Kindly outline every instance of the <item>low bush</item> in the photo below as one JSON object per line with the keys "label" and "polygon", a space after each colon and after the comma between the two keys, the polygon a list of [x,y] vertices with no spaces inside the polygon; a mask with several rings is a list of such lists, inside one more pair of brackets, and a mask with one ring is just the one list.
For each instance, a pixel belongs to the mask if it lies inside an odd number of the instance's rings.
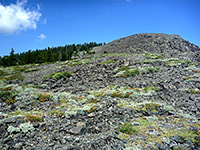
{"label": "low bush", "polygon": [[121,132],[128,134],[131,134],[136,133],[136,129],[135,131],[133,124],[132,126],[131,122],[125,122],[125,123],[121,125],[118,127],[118,131]]}

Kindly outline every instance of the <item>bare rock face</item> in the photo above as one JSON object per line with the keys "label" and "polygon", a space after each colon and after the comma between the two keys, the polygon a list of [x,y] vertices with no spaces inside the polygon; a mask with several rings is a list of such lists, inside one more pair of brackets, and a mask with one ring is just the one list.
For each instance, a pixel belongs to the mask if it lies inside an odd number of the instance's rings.
{"label": "bare rock face", "polygon": [[[105,52],[110,53],[146,53],[167,53],[174,54],[188,52],[196,52],[200,50],[200,48],[197,46],[183,39],[178,35],[158,34],[149,33],[146,33],[142,34],[137,34],[115,40],[105,45],[98,48],[95,48],[96,53],[101,53]],[[192,56],[196,59],[200,59],[200,57],[199,53]]]}

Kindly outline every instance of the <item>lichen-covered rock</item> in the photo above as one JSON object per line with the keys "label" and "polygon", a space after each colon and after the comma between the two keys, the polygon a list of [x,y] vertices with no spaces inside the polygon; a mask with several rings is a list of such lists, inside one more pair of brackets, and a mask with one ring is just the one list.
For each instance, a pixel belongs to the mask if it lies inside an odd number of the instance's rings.
{"label": "lichen-covered rock", "polygon": [[28,123],[22,123],[22,125],[21,123],[19,127],[23,133],[26,133],[30,131],[31,132],[35,130],[35,129],[32,124]]}
{"label": "lichen-covered rock", "polygon": [[20,128],[15,127],[11,126],[10,125],[7,129],[9,133],[12,133],[10,134],[20,132]]}

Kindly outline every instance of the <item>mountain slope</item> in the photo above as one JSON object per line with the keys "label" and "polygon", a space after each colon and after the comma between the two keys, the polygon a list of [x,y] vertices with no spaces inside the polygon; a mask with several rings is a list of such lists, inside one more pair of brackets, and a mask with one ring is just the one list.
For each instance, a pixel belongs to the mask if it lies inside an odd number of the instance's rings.
{"label": "mountain slope", "polygon": [[[117,44],[118,49],[107,49],[108,53],[103,55],[103,48],[109,47],[111,43],[102,47],[98,47],[99,54],[89,55],[85,55],[83,59],[72,60],[63,62],[58,62],[51,64],[31,65],[0,68],[0,149],[37,149],[96,150],[108,150],[112,149],[117,150],[142,149],[199,149],[200,144],[200,63],[198,59],[194,59],[194,55],[198,56],[198,47],[189,43],[187,47],[185,42],[178,36],[158,35],[154,38],[155,34],[142,34],[121,39]],[[182,40],[178,45],[185,48],[179,49],[169,45],[170,53],[159,51],[163,48],[161,43],[154,49],[150,49],[151,41],[158,41],[159,37],[162,39],[170,39]],[[142,37],[140,42],[135,42],[135,46],[126,41],[138,37]],[[132,46],[141,48],[139,52],[133,51],[130,53],[126,50]],[[143,41],[144,37],[151,36],[142,44],[137,44]],[[127,48],[123,46],[127,44]]]}
{"label": "mountain slope", "polygon": [[[116,40],[105,45],[94,49],[96,53],[103,53],[104,51],[110,53],[159,53],[167,53],[174,54],[188,52],[195,52],[200,51],[199,47],[183,39],[178,35],[157,34],[148,33],[144,33],[146,34],[137,34]],[[199,53],[196,57],[194,54],[195,59],[200,59]]]}

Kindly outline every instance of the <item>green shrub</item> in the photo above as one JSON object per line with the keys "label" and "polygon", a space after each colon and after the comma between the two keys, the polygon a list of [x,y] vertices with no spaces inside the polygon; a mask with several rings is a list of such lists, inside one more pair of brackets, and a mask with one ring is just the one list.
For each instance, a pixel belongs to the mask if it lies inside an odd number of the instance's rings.
{"label": "green shrub", "polygon": [[129,69],[131,70],[126,70],[125,73],[126,77],[127,76],[139,75],[140,74],[139,69]]}
{"label": "green shrub", "polygon": [[190,94],[200,94],[200,90],[198,89],[189,89],[186,91]]}
{"label": "green shrub", "polygon": [[116,92],[114,92],[110,95],[113,97],[120,97],[121,98],[122,97],[120,93],[121,92],[114,91]]}
{"label": "green shrub", "polygon": [[0,89],[0,99],[2,102],[6,102],[7,104],[11,104],[15,103],[15,99],[14,92],[12,88],[13,87],[7,87],[9,88],[4,88]]}
{"label": "green shrub", "polygon": [[105,61],[98,63],[101,65],[112,63],[117,63],[117,62],[113,60],[108,60],[110,61]]}
{"label": "green shrub", "polygon": [[136,130],[135,130],[133,125],[129,122],[126,122],[118,127],[118,131],[121,132],[128,134],[132,134],[136,132]]}
{"label": "green shrub", "polygon": [[43,77],[45,79],[50,78],[56,73],[53,73],[46,75]]}
{"label": "green shrub", "polygon": [[30,114],[26,114],[25,119],[25,121],[29,122],[27,121],[34,122],[42,122],[42,120],[43,122],[42,115],[35,115],[31,113]]}
{"label": "green shrub", "polygon": [[3,76],[7,75],[7,73],[5,71],[1,70],[0,71],[0,77]]}
{"label": "green shrub", "polygon": [[162,56],[154,53],[150,54],[152,53],[145,53],[146,58],[153,59],[158,59],[162,58]]}
{"label": "green shrub", "polygon": [[28,68],[25,66],[14,66],[9,68],[12,68],[13,72],[18,73],[23,72]]}
{"label": "green shrub", "polygon": [[129,68],[129,66],[124,66],[120,67],[121,72],[122,71],[130,69]]}
{"label": "green shrub", "polygon": [[12,95],[10,91],[0,91],[0,95],[1,101],[5,102],[6,100],[12,97]]}
{"label": "green shrub", "polygon": [[22,74],[17,73],[16,74],[12,74],[8,76],[4,76],[0,77],[0,80],[8,80],[6,81],[13,80],[19,80],[23,81],[24,80],[24,76],[20,75]]}
{"label": "green shrub", "polygon": [[55,109],[57,110],[52,110],[50,113],[50,115],[58,117],[62,117],[65,113],[60,110],[61,109]]}
{"label": "green shrub", "polygon": [[50,97],[50,94],[48,93],[43,93],[39,95],[39,101],[42,102],[48,101]]}
{"label": "green shrub", "polygon": [[28,69],[27,69],[23,72],[28,72],[39,71],[41,69],[35,68],[30,68]]}
{"label": "green shrub", "polygon": [[158,87],[148,86],[147,86],[143,88],[143,91],[146,93],[150,91],[158,91]]}
{"label": "green shrub", "polygon": [[64,74],[59,72],[60,73],[56,73],[51,77],[55,80],[59,79],[65,76],[64,75]]}
{"label": "green shrub", "polygon": [[146,112],[149,110],[152,112],[157,112],[158,110],[161,106],[161,105],[157,103],[152,102],[150,103],[146,103],[142,105],[138,108],[136,109],[138,110],[142,110]]}
{"label": "green shrub", "polygon": [[43,78],[45,79],[49,78],[53,78],[55,80],[59,79],[63,77],[70,77],[71,76],[71,72],[56,72],[58,73],[54,73],[44,76]]}

